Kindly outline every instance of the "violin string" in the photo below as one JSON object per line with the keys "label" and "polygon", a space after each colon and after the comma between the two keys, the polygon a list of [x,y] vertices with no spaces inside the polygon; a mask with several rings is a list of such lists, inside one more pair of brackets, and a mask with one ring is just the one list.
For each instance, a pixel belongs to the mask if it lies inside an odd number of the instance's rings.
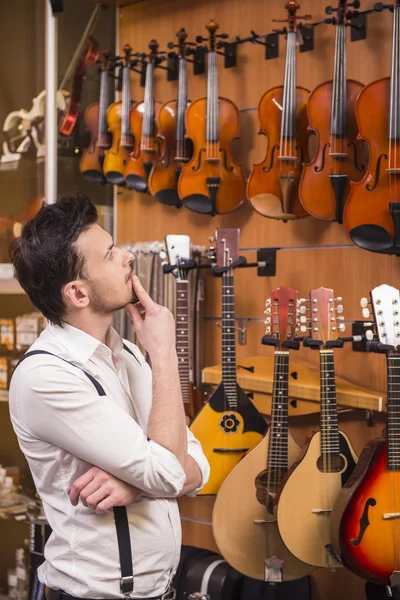
{"label": "violin string", "polygon": [[392,151],[393,129],[393,121],[394,113],[396,113],[396,100],[394,92],[395,78],[397,59],[397,8],[394,9],[393,28],[392,55],[392,61],[390,85],[390,100],[389,123],[389,157],[388,166],[389,170],[388,174],[389,182],[389,202],[392,198],[392,178],[390,174],[390,170],[392,167]]}
{"label": "violin string", "polygon": [[[285,141],[287,134],[287,122],[286,115],[288,99],[287,100],[288,90],[288,63],[289,59],[290,37],[290,31],[287,35],[286,46],[286,57],[285,66],[284,83],[283,96],[282,107],[281,124],[280,147],[280,156],[283,157],[285,156]],[[280,162],[280,172],[285,174],[285,161],[283,161],[283,168],[282,165],[282,159]]]}
{"label": "violin string", "polygon": [[[290,67],[291,71],[290,84],[290,93],[291,99],[289,116],[290,120],[289,137],[289,155],[291,159],[294,155],[294,145],[295,130],[296,108],[296,61],[297,43],[293,44]],[[290,159],[290,163],[288,160],[288,166],[289,174],[292,175],[294,170],[294,166]]]}
{"label": "violin string", "polygon": [[207,105],[206,128],[206,158],[209,159],[210,157],[210,148],[211,132],[210,128],[211,118],[212,117],[211,112],[212,101],[211,100],[211,75],[212,71],[211,60],[212,53],[211,50],[208,54],[208,66],[207,89]]}
{"label": "violin string", "polygon": [[[342,68],[341,91],[341,109],[342,113],[341,118],[341,151],[343,154],[347,154],[347,149],[346,145],[347,137],[347,64],[346,31],[346,27],[344,24],[341,26],[342,30],[342,52],[341,52],[343,64]],[[341,162],[338,164],[341,165]]]}

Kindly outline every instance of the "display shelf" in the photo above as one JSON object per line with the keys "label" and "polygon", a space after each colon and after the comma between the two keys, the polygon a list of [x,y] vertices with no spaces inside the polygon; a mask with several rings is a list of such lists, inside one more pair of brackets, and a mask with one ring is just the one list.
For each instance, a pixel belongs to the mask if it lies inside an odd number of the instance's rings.
{"label": "display shelf", "polygon": [[0,263],[0,294],[23,294],[25,293],[16,279],[15,280],[13,266],[11,263]]}

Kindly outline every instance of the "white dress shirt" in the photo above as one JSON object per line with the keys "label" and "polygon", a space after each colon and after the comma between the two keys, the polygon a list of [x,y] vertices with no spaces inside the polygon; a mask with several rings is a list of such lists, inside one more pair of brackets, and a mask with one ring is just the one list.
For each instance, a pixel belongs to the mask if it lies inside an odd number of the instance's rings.
{"label": "white dress shirt", "polygon": [[[71,484],[94,465],[155,497],[142,497],[127,507],[133,559],[134,588],[132,597],[145,598],[162,594],[170,583],[179,562],[181,535],[179,511],[175,497],[182,489],[185,482],[185,473],[177,458],[168,449],[146,438],[152,401],[151,370],[136,345],[124,340],[135,357],[123,349],[123,340],[112,327],[108,331],[105,344],[78,329],[66,324],[63,328],[49,324],[29,350],[47,350],[58,357],[42,354],[28,357],[18,366],[11,380],[9,399],[11,420],[21,448],[28,462],[52,532],[45,549],[45,562],[39,567],[39,579],[47,585],[78,597],[97,598],[122,598],[119,586],[121,574],[113,510],[100,515],[80,503],[75,507],[70,504],[67,491]],[[200,468],[203,486],[209,477],[209,466],[199,443],[188,429],[188,451]],[[93,384],[82,371],[57,357],[64,358],[82,368],[96,379],[105,390],[106,396],[99,396]]]}

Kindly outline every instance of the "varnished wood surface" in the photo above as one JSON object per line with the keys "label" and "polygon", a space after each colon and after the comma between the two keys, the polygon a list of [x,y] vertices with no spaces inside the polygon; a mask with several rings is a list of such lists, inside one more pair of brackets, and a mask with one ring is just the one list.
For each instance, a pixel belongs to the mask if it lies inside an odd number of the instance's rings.
{"label": "varnished wood surface", "polygon": [[[372,254],[352,246],[349,237],[341,226],[310,217],[294,222],[283,223],[267,219],[255,212],[247,201],[236,211],[212,218],[189,211],[165,206],[148,196],[119,190],[118,205],[117,242],[162,240],[167,233],[188,234],[194,244],[206,246],[216,227],[241,227],[240,248],[275,247],[283,248],[277,254],[277,276],[269,278],[258,278],[254,269],[243,269],[235,273],[236,297],[236,316],[263,318],[265,301],[273,288],[286,285],[299,290],[300,297],[307,297],[309,290],[322,285],[334,289],[337,296],[343,296],[344,319],[361,319],[360,298],[367,295],[372,288],[382,283],[399,286],[400,264],[397,258]],[[188,2],[184,0],[150,0],[125,7],[120,12],[120,48],[129,42],[135,51],[145,51],[150,39],[156,38],[163,50],[183,25],[188,32],[190,41],[198,34],[206,36],[205,26],[211,17],[218,21],[221,32],[246,37],[252,28],[258,33],[267,33],[277,26],[271,19],[284,17],[283,0],[229,0]],[[240,110],[240,138],[232,147],[235,160],[242,162],[247,177],[252,164],[263,160],[266,150],[265,136],[257,136],[260,126],[256,109],[262,94],[283,82],[284,40],[281,36],[279,59],[265,61],[263,46],[248,44],[239,46],[237,68],[222,69],[223,58],[218,56],[220,94],[234,101]],[[350,27],[348,31],[347,76],[366,84],[390,73],[392,18],[389,11],[368,16],[368,39],[350,44]],[[297,85],[313,90],[317,85],[332,78],[334,42],[334,27],[322,25],[315,29],[315,51],[298,54]],[[335,354],[336,375],[354,384],[385,394],[385,360],[383,356],[354,353],[349,344]],[[184,542],[217,550],[210,526],[213,498],[180,499]],[[364,582],[344,569],[336,571],[318,570],[313,575],[313,600],[335,600],[339,597],[364,600]],[[348,434],[357,454],[369,438],[380,436],[384,420],[384,414],[378,416],[375,427],[367,427],[363,409],[339,415],[339,425]],[[247,344],[237,346],[237,361],[254,356],[272,356],[274,351],[260,344],[265,327],[261,321],[247,323]],[[221,363],[221,331],[214,320],[205,320],[204,325],[205,349],[205,367]],[[221,317],[221,281],[207,275],[205,289],[205,317]],[[319,414],[297,416],[291,432],[301,446],[310,430],[318,428]],[[167,82],[165,70],[156,70],[155,95],[161,101],[171,100],[176,94],[177,82]],[[188,98],[194,100],[205,95],[207,86],[206,75],[194,77],[189,64],[188,83]],[[300,14],[311,13],[314,21],[324,20],[326,0],[304,0],[301,4]],[[302,348],[295,357],[314,365],[318,364],[319,354]],[[139,77],[132,72],[132,95],[137,99],[143,99],[144,89],[139,87]],[[363,0],[361,10],[371,8],[375,0]],[[255,252],[242,252],[250,261],[256,260]],[[352,333],[347,325],[346,336]]]}

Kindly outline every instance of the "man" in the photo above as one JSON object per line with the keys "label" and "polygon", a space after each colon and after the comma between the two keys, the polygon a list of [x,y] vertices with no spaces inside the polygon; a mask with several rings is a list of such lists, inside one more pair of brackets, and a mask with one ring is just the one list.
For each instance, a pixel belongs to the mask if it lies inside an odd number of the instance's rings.
{"label": "man", "polygon": [[[179,560],[181,533],[176,497],[185,494],[195,494],[208,480],[209,466],[200,446],[186,426],[179,381],[174,319],[168,310],[152,301],[133,272],[131,253],[115,247],[110,235],[97,224],[97,210],[86,196],[63,197],[54,205],[44,205],[35,217],[25,225],[21,237],[13,243],[10,252],[17,279],[33,303],[48,320],[48,325],[29,351],[41,351],[27,355],[15,370],[10,387],[10,415],[20,446],[26,457],[52,531],[45,550],[46,560],[39,570],[39,579],[45,583],[48,600],[72,600],[76,598],[173,598],[170,584]],[[133,569],[133,588],[125,585],[130,578],[120,581],[123,561],[116,532],[116,506],[126,506],[132,555],[128,568]],[[113,313],[124,306],[128,312],[136,335],[151,358],[152,371],[136,346],[122,339],[111,326]],[[140,302],[139,306],[130,304],[135,292]]]}

